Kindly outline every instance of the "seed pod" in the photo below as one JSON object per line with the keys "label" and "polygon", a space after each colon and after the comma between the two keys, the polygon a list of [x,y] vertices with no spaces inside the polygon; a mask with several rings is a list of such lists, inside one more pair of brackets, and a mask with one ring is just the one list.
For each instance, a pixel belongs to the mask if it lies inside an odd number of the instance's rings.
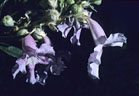
{"label": "seed pod", "polygon": [[5,15],[2,21],[5,26],[9,27],[13,27],[15,22],[11,16],[10,15],[6,15],[6,17]]}

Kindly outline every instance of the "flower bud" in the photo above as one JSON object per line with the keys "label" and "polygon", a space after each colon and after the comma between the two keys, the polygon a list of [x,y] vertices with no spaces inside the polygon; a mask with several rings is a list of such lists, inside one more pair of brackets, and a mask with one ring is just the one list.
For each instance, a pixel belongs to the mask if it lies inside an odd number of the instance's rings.
{"label": "flower bud", "polygon": [[11,16],[10,15],[6,15],[6,17],[5,15],[2,21],[5,26],[9,27],[13,27],[15,22]]}
{"label": "flower bud", "polygon": [[48,2],[49,6],[53,8],[57,8],[57,4],[58,6],[57,1],[58,0],[48,0]]}
{"label": "flower bud", "polygon": [[20,36],[27,35],[29,33],[27,29],[22,29],[18,31],[17,35]]}
{"label": "flower bud", "polygon": [[82,6],[80,5],[75,4],[72,6],[72,10],[73,14],[77,14],[82,12]]}
{"label": "flower bud", "polygon": [[46,34],[42,29],[38,28],[37,27],[33,34],[34,37],[38,40],[44,39],[43,38],[44,36],[45,38]]}
{"label": "flower bud", "polygon": [[57,22],[55,21],[59,20],[60,13],[56,10],[54,9],[49,9],[51,10],[47,10],[46,13],[46,17],[48,22],[54,22],[52,21]]}
{"label": "flower bud", "polygon": [[66,0],[66,3],[69,5],[74,4],[76,2],[73,0]]}
{"label": "flower bud", "polygon": [[90,3],[87,1],[83,1],[81,4],[83,8],[85,8],[89,7]]}
{"label": "flower bud", "polygon": [[100,5],[102,2],[102,0],[95,0],[93,3],[93,4]]}

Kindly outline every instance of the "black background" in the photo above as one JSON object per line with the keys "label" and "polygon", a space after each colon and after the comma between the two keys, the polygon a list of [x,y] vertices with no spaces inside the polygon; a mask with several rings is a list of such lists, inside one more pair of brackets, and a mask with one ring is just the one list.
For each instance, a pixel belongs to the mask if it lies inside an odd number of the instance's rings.
{"label": "black background", "polygon": [[[112,33],[120,32],[125,34],[127,38],[127,44],[122,48],[117,47],[115,48],[104,48],[102,59],[102,63],[100,67],[100,80],[93,80],[88,76],[87,69],[87,60],[90,54],[95,46],[93,40],[89,31],[83,29],[81,36],[81,42],[82,46],[71,45],[68,37],[66,40],[62,38],[60,33],[48,32],[48,35],[51,39],[56,50],[61,50],[65,49],[71,51],[72,55],[71,56],[71,61],[66,64],[68,68],[59,76],[54,76],[50,75],[46,82],[45,86],[38,84],[32,85],[25,82],[26,76],[22,74],[18,75],[15,80],[12,79],[12,75],[11,70],[15,63],[16,58],[11,57],[4,53],[5,52],[0,51],[0,96],[30,96],[28,95],[35,96],[139,96],[139,74],[138,51],[139,47],[138,44],[139,38],[138,34],[139,22],[139,2],[136,0],[124,0],[120,1],[120,0],[115,1],[103,0],[102,6],[95,6],[98,11],[97,13],[93,12],[92,18],[99,22],[104,29],[108,37]],[[21,45],[15,44],[15,40],[8,40],[11,44],[20,46]],[[2,32],[1,28],[0,32]],[[72,35],[72,33],[68,36]]]}

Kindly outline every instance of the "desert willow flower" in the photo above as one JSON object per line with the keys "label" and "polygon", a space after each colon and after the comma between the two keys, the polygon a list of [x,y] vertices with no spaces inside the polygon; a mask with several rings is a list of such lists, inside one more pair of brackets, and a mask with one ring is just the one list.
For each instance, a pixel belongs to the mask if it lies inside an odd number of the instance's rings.
{"label": "desert willow flower", "polygon": [[112,34],[107,38],[105,33],[102,27],[94,20],[89,17],[87,17],[88,24],[92,34],[92,36],[96,45],[95,49],[94,47],[94,52],[90,54],[90,56],[88,60],[88,71],[92,78],[98,78],[99,80],[99,66],[101,63],[101,58],[103,51],[103,47],[112,46],[112,47],[117,46],[122,47],[124,42],[125,44],[126,42],[126,37],[123,35],[125,34],[119,33]]}
{"label": "desert willow flower", "polygon": [[[92,36],[96,45],[95,49],[94,47],[94,51],[91,55],[90,53],[90,56],[88,60],[88,69],[89,75],[90,73],[93,78],[99,78],[99,66],[101,63],[101,56],[103,51],[103,47],[112,46],[118,46],[122,47],[124,42],[125,44],[126,42],[126,38],[122,33],[118,33],[112,34],[107,38],[107,37],[103,29],[95,20],[91,19],[91,12],[90,12],[86,10],[82,9],[83,11],[81,16],[82,16],[81,18],[77,17],[76,19],[76,17],[72,18],[71,22],[65,21],[64,24],[59,25],[57,26],[60,32],[61,30],[62,34],[62,35],[65,39],[73,26],[74,30],[74,33],[70,40],[71,40],[72,45],[73,44],[77,42],[77,45],[80,45],[79,38],[80,40],[81,29],[83,28],[90,29]],[[77,16],[79,16],[78,14]],[[84,20],[84,24],[83,22]],[[83,21],[80,21],[81,20]]]}
{"label": "desert willow flower", "polygon": [[[44,41],[46,41],[42,44],[41,44],[40,48],[38,48],[36,43],[32,36],[30,35],[28,35],[23,39],[22,44],[23,52],[24,52],[22,57],[16,60],[16,64],[14,68],[13,66],[13,77],[14,79],[19,72],[26,73],[28,72],[29,76],[29,79],[28,77],[27,82],[31,82],[29,83],[34,84],[37,82],[39,82],[39,78],[40,79],[38,75],[37,76],[36,78],[35,76],[35,65],[38,64],[42,64],[47,65],[51,62],[52,62],[54,61],[50,58],[44,55],[49,54],[50,54],[54,56],[55,54],[55,52],[52,46],[51,45],[50,39],[46,36],[44,37]],[[29,70],[27,72],[26,70],[26,66],[27,66]],[[47,76],[47,72],[45,72],[46,74]]]}

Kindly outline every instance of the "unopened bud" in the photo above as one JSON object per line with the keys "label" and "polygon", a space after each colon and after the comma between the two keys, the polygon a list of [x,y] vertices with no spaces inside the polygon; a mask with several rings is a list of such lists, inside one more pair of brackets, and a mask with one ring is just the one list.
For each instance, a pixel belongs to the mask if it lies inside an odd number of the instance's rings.
{"label": "unopened bud", "polygon": [[89,16],[88,12],[86,11],[84,11],[83,14],[85,16]]}
{"label": "unopened bud", "polygon": [[81,4],[83,8],[85,8],[89,7],[90,3],[87,1],[83,1]]}
{"label": "unopened bud", "polygon": [[56,10],[55,9],[51,9],[46,11],[46,15],[47,21],[51,22],[55,21],[54,22],[58,20],[59,20],[60,13]]}
{"label": "unopened bud", "polygon": [[22,29],[18,31],[17,35],[20,36],[21,36],[29,34],[28,30],[26,29]]}
{"label": "unopened bud", "polygon": [[37,27],[33,34],[34,37],[38,40],[44,39],[43,38],[44,36],[45,38],[46,34],[42,29],[38,28]]}
{"label": "unopened bud", "polygon": [[81,5],[74,4],[72,7],[72,10],[73,14],[77,14],[82,12],[82,10],[83,10]]}
{"label": "unopened bud", "polygon": [[6,17],[5,15],[2,21],[5,26],[9,27],[13,27],[15,22],[11,16],[10,15],[6,15]]}
{"label": "unopened bud", "polygon": [[66,0],[66,3],[69,5],[74,4],[76,2],[73,0]]}
{"label": "unopened bud", "polygon": [[53,8],[57,8],[58,4],[57,5],[57,0],[48,0],[48,2],[49,6]]}

